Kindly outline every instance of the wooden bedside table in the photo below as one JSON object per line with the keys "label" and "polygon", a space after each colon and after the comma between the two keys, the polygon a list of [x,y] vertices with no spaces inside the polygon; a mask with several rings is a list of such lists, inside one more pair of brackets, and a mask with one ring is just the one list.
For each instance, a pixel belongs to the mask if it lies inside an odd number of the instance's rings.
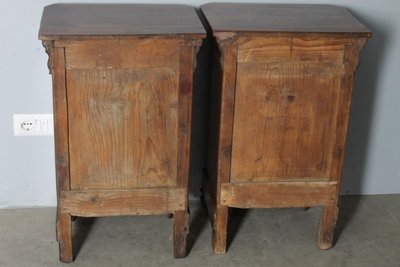
{"label": "wooden bedside table", "polygon": [[56,168],[58,205],[57,210],[57,238],[59,242],[61,261],[69,262],[73,260],[72,246],[71,215],[84,217],[129,215],[174,214],[174,257],[186,256],[186,238],[188,231],[188,182],[193,76],[196,52],[205,36],[205,31],[193,8],[176,5],[90,4],[56,4],[45,7],[43,14],[39,35],[49,55],[49,66],[53,79]]}
{"label": "wooden bedside table", "polygon": [[371,33],[346,10],[335,6],[312,5],[247,4],[209,3],[200,8],[210,25],[210,33],[214,38],[214,70],[211,106],[211,126],[209,163],[204,188],[205,197],[213,224],[213,248],[216,253],[226,253],[228,207],[249,208],[299,207],[324,206],[320,223],[318,243],[321,249],[329,249],[332,245],[333,232],[338,214],[337,202],[342,169],[354,74],[359,58],[359,53]]}

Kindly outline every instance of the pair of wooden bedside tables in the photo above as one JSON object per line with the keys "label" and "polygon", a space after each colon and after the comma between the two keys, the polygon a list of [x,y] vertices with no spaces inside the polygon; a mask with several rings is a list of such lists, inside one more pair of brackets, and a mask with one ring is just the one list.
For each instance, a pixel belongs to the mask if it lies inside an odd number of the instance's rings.
{"label": "pair of wooden bedside tables", "polygon": [[[57,191],[57,239],[59,243],[61,261],[72,262],[72,216],[90,217],[95,216],[142,215],[174,213],[174,257],[186,256],[186,237],[188,233],[188,188],[193,76],[196,65],[196,53],[207,35],[194,8],[179,5],[93,4],[54,4],[44,9],[39,36],[49,55],[49,68],[53,78]],[[361,49],[371,33],[343,8],[318,5],[240,4],[211,3],[200,7],[213,44],[209,152],[207,172],[203,190],[213,227],[213,248],[216,253],[224,253],[226,249],[228,207],[256,208],[323,206],[318,242],[321,249],[330,248],[338,213],[337,204],[354,75]]]}

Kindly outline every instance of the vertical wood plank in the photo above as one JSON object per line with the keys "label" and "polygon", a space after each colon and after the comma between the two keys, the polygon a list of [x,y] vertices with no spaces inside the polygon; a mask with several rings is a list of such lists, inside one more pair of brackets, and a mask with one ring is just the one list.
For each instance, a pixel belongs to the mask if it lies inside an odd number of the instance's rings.
{"label": "vertical wood plank", "polygon": [[365,43],[367,39],[359,39],[354,41],[354,45],[347,45],[344,47],[343,74],[341,82],[338,110],[337,116],[334,149],[331,164],[330,180],[338,183],[333,196],[335,200],[332,204],[324,206],[321,216],[319,228],[318,240],[318,244],[321,249],[328,249],[332,247],[334,231],[338,217],[339,210],[337,206],[343,166],[348,124],[350,112],[351,99],[354,81],[354,74],[359,61],[359,54],[361,49]]}
{"label": "vertical wood plank", "polygon": [[178,119],[178,157],[177,162],[178,166],[177,171],[177,186],[180,187],[185,188],[185,211],[176,211],[174,214],[174,257],[179,258],[185,257],[187,252],[187,235],[189,231],[189,218],[187,210],[188,204],[187,205],[188,198],[187,191],[189,178],[190,156],[191,127],[192,107],[193,76],[195,61],[195,49],[191,46],[187,46],[181,47],[180,56],[179,98]]}
{"label": "vertical wood plank", "polygon": [[65,190],[66,191],[70,189],[69,157],[68,132],[68,116],[66,91],[65,58],[64,48],[52,48],[51,54],[52,60],[53,96],[54,128],[54,134],[56,165],[57,197],[57,220],[56,218],[57,240],[59,243],[59,252],[60,260],[64,262],[73,262],[71,218],[69,214],[61,212],[60,207],[60,192]]}
{"label": "vertical wood plank", "polygon": [[359,53],[366,41],[366,39],[360,39],[354,41],[354,45],[346,45],[344,49],[343,70],[343,74],[341,82],[337,119],[333,154],[332,158],[331,167],[330,179],[334,181],[340,181],[343,166],[348,124],[350,112],[350,108],[354,79],[354,74],[359,61]]}
{"label": "vertical wood plank", "polygon": [[221,53],[221,63],[223,71],[222,78],[220,117],[219,131],[218,154],[219,154],[218,161],[218,183],[229,182],[230,176],[231,153],[233,130],[233,117],[235,96],[236,76],[236,67],[237,45],[231,41],[226,41],[218,40]]}
{"label": "vertical wood plank", "polygon": [[190,150],[191,126],[192,106],[193,76],[195,60],[194,61],[195,51],[194,47],[181,47],[180,58],[179,96],[178,119],[178,155],[177,186],[186,187],[188,186]]}
{"label": "vertical wood plank", "polygon": [[221,104],[219,112],[219,135],[217,156],[216,187],[215,208],[213,216],[213,249],[215,253],[222,254],[226,251],[227,238],[228,206],[221,206],[221,183],[229,182],[230,178],[231,157],[233,126],[233,121],[234,101],[236,81],[236,68],[237,46],[233,39],[221,39],[217,38],[220,54],[220,61],[222,69],[221,90]]}
{"label": "vertical wood plank", "polygon": [[54,48],[52,53],[53,93],[54,130],[55,153],[56,159],[56,168],[57,190],[70,190],[70,182],[68,148],[68,112],[67,107],[66,86],[65,63],[64,48]]}
{"label": "vertical wood plank", "polygon": [[177,258],[181,258],[186,257],[187,253],[187,236],[189,232],[189,214],[187,210],[183,210],[185,211],[175,211],[173,216],[174,220],[173,234],[174,238],[173,243],[174,253],[174,257]]}

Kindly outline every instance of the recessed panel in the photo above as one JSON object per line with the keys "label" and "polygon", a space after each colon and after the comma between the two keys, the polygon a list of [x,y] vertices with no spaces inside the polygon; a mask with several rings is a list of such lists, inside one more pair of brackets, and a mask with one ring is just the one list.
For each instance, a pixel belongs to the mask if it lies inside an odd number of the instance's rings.
{"label": "recessed panel", "polygon": [[177,68],[126,69],[98,68],[96,69],[75,69],[67,70],[67,87],[69,122],[69,134],[71,185],[71,189],[98,189],[159,187],[175,184],[177,171],[178,88],[179,75]]}
{"label": "recessed panel", "polygon": [[342,69],[341,64],[306,61],[287,61],[282,63],[275,61],[268,62],[239,62],[237,69],[237,79],[235,99],[231,176],[231,181],[247,182],[252,181],[315,179],[328,178],[330,162],[333,151],[334,138],[340,79]]}

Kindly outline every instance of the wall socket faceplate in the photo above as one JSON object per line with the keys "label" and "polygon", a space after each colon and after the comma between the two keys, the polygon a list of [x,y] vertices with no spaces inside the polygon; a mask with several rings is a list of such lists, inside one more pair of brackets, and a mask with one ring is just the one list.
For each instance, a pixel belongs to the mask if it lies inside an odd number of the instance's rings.
{"label": "wall socket faceplate", "polygon": [[54,134],[53,114],[14,114],[13,116],[14,136],[50,136]]}

